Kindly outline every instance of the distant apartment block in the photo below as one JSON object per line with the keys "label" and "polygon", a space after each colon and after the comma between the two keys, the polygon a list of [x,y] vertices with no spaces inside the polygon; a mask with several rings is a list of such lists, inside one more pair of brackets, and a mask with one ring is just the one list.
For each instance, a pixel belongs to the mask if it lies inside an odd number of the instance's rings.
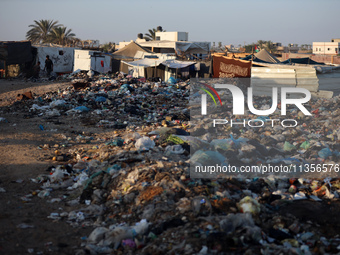
{"label": "distant apartment block", "polygon": [[283,46],[282,43],[278,42],[274,43],[273,44],[273,45],[276,49],[276,53],[280,54],[285,53],[297,53],[300,49],[301,48],[297,45],[299,44],[290,44],[287,46]]}
{"label": "distant apartment block", "polygon": [[158,41],[188,41],[188,32],[179,32],[175,31],[177,32],[156,32],[155,34],[157,42]]}
{"label": "distant apartment block", "polygon": [[313,54],[332,55],[336,55],[340,53],[340,39],[332,39],[332,41],[330,42],[313,42]]}

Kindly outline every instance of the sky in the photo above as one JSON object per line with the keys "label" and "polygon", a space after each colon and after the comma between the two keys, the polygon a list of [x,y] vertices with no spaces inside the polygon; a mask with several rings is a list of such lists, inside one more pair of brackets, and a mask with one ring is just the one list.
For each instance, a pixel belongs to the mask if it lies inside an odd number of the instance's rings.
{"label": "sky", "polygon": [[85,40],[89,39],[100,40],[100,43],[115,42],[135,40],[138,33],[147,33],[148,29],[160,26],[167,31],[174,31],[189,32],[189,41],[205,41],[226,44],[240,45],[248,44],[262,40],[270,40],[274,42],[281,42],[284,46],[290,43],[303,44],[310,44],[314,41],[329,41],[333,38],[340,38],[339,21],[340,0],[334,0],[199,0],[123,0],[119,1],[111,0],[25,0],[0,0],[1,4],[0,13],[0,41],[12,41],[25,40],[26,33],[29,29],[29,25],[34,23],[34,20],[49,19],[57,20],[67,28],[71,28],[78,38]]}

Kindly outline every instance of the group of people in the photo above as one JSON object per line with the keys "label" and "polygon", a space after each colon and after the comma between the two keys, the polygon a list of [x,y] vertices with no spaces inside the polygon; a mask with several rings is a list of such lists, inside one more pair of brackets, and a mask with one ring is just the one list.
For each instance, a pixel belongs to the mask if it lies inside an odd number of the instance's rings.
{"label": "group of people", "polygon": [[[51,59],[50,60],[49,55],[47,55],[46,58],[45,62],[45,66],[43,70],[44,71],[46,70],[48,76],[50,76],[50,75],[53,70],[53,63]],[[39,76],[41,69],[40,64],[42,64],[38,61],[36,65],[33,68],[33,77],[37,79],[39,78]]]}

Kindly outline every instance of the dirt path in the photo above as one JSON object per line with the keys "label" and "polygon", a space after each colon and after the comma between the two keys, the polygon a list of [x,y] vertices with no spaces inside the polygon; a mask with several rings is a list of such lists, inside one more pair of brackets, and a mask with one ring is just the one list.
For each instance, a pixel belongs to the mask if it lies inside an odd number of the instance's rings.
{"label": "dirt path", "polygon": [[11,104],[16,101],[16,96],[25,92],[30,91],[36,95],[40,95],[47,92],[52,90],[56,91],[61,88],[64,88],[71,85],[69,82],[61,81],[63,82],[26,82],[22,80],[8,80],[0,79],[0,107],[5,106]]}
{"label": "dirt path", "polygon": [[[79,237],[88,235],[90,229],[77,229],[64,222],[55,222],[47,217],[52,212],[61,212],[59,203],[46,203],[47,199],[34,196],[30,197],[34,191],[40,188],[39,184],[34,183],[29,179],[36,178],[39,174],[46,173],[46,169],[56,163],[50,160],[50,151],[39,149],[38,146],[48,144],[53,147],[60,139],[58,132],[40,131],[39,126],[42,120],[36,117],[28,118],[24,114],[9,110],[6,106],[16,101],[16,95],[30,90],[34,95],[38,96],[48,91],[54,91],[69,86],[69,83],[27,83],[15,80],[11,81],[0,80],[0,117],[6,118],[8,122],[0,122],[0,187],[7,192],[0,193],[0,254],[29,254],[32,250],[32,254],[67,254],[73,254],[72,247],[79,246],[81,241]],[[53,196],[63,196],[57,192]],[[29,199],[25,202],[24,196]]]}

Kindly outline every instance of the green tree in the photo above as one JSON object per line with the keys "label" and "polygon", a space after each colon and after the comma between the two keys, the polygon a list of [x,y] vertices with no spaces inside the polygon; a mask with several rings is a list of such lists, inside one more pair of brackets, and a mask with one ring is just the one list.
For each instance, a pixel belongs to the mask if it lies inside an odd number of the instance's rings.
{"label": "green tree", "polygon": [[255,51],[255,43],[251,43],[253,44],[249,44],[244,46],[245,50],[245,52],[250,53],[254,53]]}
{"label": "green tree", "polygon": [[36,43],[38,44],[42,43],[46,43],[50,41],[50,34],[52,30],[53,29],[59,26],[62,26],[57,22],[59,21],[47,20],[40,20],[38,21],[34,20],[34,24],[28,25],[32,28],[26,33],[26,38],[32,42],[32,43]]}
{"label": "green tree", "polygon": [[68,29],[68,31],[66,27],[55,27],[51,30],[50,35],[50,42],[52,42],[61,45],[65,45],[72,41],[76,35],[73,32],[72,34],[72,29]]}

